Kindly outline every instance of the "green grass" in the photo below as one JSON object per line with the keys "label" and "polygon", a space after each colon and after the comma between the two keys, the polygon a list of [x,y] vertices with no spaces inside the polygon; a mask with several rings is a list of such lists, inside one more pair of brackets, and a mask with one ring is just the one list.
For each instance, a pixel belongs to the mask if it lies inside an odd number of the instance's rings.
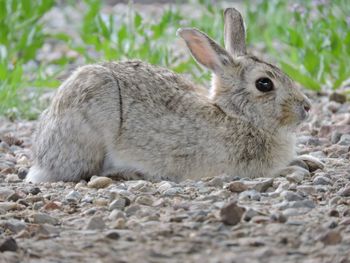
{"label": "green grass", "polygon": [[[209,72],[202,70],[178,44],[175,33],[178,27],[197,27],[222,43],[223,35],[222,9],[217,5],[212,5],[210,0],[198,0],[199,19],[181,13],[181,6],[175,5],[165,10],[161,16],[156,19],[141,16],[130,5],[123,14],[105,14],[99,0],[84,0],[85,7],[82,22],[72,26],[79,36],[74,38],[62,32],[54,33],[44,33],[42,17],[55,5],[54,0],[0,0],[0,115],[6,115],[13,118],[36,118],[41,109],[37,99],[43,88],[58,87],[59,83],[56,79],[57,74],[65,71],[74,60],[65,56],[52,61],[37,61],[37,55],[45,43],[55,41],[76,52],[85,64],[103,60],[142,59],[151,63],[166,66],[177,72],[190,74],[194,80],[200,83],[208,83],[210,76]],[[263,44],[263,51],[281,66],[284,71],[306,88],[315,90],[340,88],[350,76],[350,69],[347,65],[350,58],[350,7],[347,0],[290,1],[278,0],[258,0],[255,5],[250,1],[245,2],[245,22],[247,26],[247,39],[252,50],[259,43]],[[54,70],[48,74],[46,69],[52,65]],[[75,8],[75,1],[66,1]],[[36,92],[29,93],[29,89]]]}
{"label": "green grass", "polygon": [[350,67],[347,65],[350,58],[350,6],[348,0],[326,0],[300,1],[265,0],[259,2],[257,6],[248,5],[247,19],[248,29],[248,41],[255,42],[263,42],[267,48],[267,52],[273,56],[281,66],[284,71],[306,88],[314,90],[329,89],[338,89],[350,76]]}

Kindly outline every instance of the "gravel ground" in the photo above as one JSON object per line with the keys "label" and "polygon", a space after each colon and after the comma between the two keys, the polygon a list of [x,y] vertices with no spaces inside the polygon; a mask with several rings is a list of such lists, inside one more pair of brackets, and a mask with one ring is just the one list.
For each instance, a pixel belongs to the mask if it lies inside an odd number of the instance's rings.
{"label": "gravel ground", "polygon": [[[267,262],[350,263],[350,168],[349,164],[350,134],[350,105],[343,96],[310,94],[313,103],[312,118],[299,129],[298,136],[298,153],[302,161],[295,161],[292,169],[285,170],[279,177],[250,180],[231,174],[219,174],[214,178],[206,178],[200,181],[186,181],[178,184],[168,181],[154,183],[142,180],[132,181],[117,181],[100,177],[92,178],[90,182],[68,183],[49,183],[34,185],[22,183],[29,169],[31,157],[31,136],[36,122],[18,121],[12,122],[0,117],[0,262],[231,262],[244,263]],[[45,55],[55,54],[49,47]],[[59,15],[57,8],[51,15]],[[63,21],[58,18],[50,21]]]}
{"label": "gravel ground", "polygon": [[301,127],[298,137],[298,153],[304,161],[295,162],[293,169],[286,170],[280,177],[251,180],[234,175],[219,175],[214,178],[206,178],[200,181],[186,181],[178,184],[168,181],[153,183],[141,180],[133,181],[116,181],[101,177],[92,178],[90,182],[68,183],[47,183],[36,185],[26,184],[22,181],[30,165],[31,153],[31,136],[35,123],[22,121],[12,122],[2,118],[0,124],[0,252],[0,262],[200,262],[329,262],[350,263],[350,173],[349,158],[350,136],[350,103],[343,103],[343,96],[313,96],[312,119]]}

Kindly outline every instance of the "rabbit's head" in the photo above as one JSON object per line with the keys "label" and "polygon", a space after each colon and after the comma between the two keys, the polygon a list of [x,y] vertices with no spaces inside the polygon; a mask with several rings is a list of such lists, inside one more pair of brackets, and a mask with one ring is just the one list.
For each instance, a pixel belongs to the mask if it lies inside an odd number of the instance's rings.
{"label": "rabbit's head", "polygon": [[293,81],[277,67],[263,61],[246,53],[245,33],[242,16],[235,8],[229,8],[224,11],[225,25],[224,30],[225,44],[225,48],[223,48],[205,34],[196,29],[190,28],[179,29],[178,33],[185,41],[192,55],[199,63],[212,71],[213,75],[210,97],[214,103],[224,111],[227,115],[238,116],[247,120],[252,124],[259,128],[264,128],[270,130],[274,130],[280,128],[294,128],[301,122],[306,119],[311,106],[309,101],[305,95],[298,91]]}

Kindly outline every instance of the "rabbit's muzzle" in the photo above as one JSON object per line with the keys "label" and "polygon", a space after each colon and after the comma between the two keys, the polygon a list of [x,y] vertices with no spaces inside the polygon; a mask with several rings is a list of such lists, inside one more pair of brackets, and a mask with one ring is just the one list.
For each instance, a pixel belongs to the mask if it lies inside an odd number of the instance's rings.
{"label": "rabbit's muzzle", "polygon": [[299,116],[300,122],[307,120],[309,117],[310,116],[311,104],[310,100],[307,98],[305,98],[301,103],[301,105],[299,107]]}
{"label": "rabbit's muzzle", "polygon": [[290,126],[295,127],[295,125],[298,125],[304,121],[308,119],[310,112],[311,108],[311,104],[309,100],[309,99],[304,96],[303,96],[299,99],[288,99],[283,102],[285,103],[282,103],[281,108],[282,112],[281,113],[280,118],[278,118],[279,122],[282,126]]}

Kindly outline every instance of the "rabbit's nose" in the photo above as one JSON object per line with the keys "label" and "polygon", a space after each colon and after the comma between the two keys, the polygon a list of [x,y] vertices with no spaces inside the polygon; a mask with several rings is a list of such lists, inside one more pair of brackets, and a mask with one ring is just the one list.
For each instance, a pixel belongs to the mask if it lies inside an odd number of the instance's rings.
{"label": "rabbit's nose", "polygon": [[309,112],[311,109],[311,104],[309,100],[310,99],[305,99],[303,103],[303,107],[306,112]]}
{"label": "rabbit's nose", "polygon": [[309,112],[311,108],[310,105],[304,105],[304,110],[307,112]]}

